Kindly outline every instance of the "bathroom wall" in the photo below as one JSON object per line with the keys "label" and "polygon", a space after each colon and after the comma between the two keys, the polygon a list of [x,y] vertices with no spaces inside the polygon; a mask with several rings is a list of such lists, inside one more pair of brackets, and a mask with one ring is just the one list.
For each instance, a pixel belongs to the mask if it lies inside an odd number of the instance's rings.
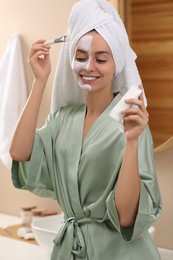
{"label": "bathroom wall", "polygon": [[[0,58],[1,58],[6,47],[9,37],[14,33],[20,34],[23,51],[24,64],[26,73],[26,77],[28,88],[28,94],[31,87],[33,76],[27,61],[28,52],[29,52],[31,44],[38,39],[51,39],[55,37],[64,35],[66,31],[67,21],[71,6],[78,1],[72,0],[65,1],[63,0],[53,0],[49,1],[33,0],[28,1],[18,0],[13,1],[11,0],[1,0],[0,11]],[[28,192],[17,190],[12,186],[10,172],[0,161],[0,213],[6,213],[18,215],[20,210],[20,206],[24,204],[33,204],[39,206],[37,207],[60,210],[59,209],[56,202],[48,199],[43,199],[33,195]],[[44,95],[39,118],[38,127],[42,125],[46,116],[49,112],[51,88],[60,45],[54,45],[51,50],[52,72],[46,89]]]}

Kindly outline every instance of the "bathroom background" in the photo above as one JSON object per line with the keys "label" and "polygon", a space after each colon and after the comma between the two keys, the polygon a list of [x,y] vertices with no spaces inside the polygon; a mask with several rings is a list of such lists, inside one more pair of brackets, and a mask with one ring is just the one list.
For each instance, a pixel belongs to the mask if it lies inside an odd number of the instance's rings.
{"label": "bathroom background", "polygon": [[[170,140],[169,144],[160,149],[156,150],[155,156],[159,182],[163,198],[164,208],[161,218],[155,223],[156,231],[156,241],[158,246],[170,249],[173,249],[173,210],[172,201],[173,193],[171,185],[173,182],[173,162],[172,158],[173,150],[173,143],[170,138],[173,134],[173,72],[173,5],[172,1],[158,0],[160,1],[142,0],[121,1],[115,0],[110,1],[118,9],[125,22],[133,48],[138,53],[138,63],[149,103],[150,121],[152,131],[156,147],[157,147]],[[73,0],[63,1],[52,0],[50,1],[32,0],[28,1],[16,0],[1,0],[0,17],[0,62],[7,45],[8,41],[11,35],[15,33],[20,36],[27,89],[28,94],[32,84],[33,76],[27,61],[27,57],[32,43],[40,38],[49,39],[64,35],[66,31],[68,15],[73,4],[78,1]],[[13,186],[11,181],[10,170],[0,160],[0,213],[19,215],[21,205],[36,205],[37,207],[60,211],[56,202],[48,199],[43,199],[33,195],[26,191],[17,190]],[[52,72],[46,89],[44,95],[38,122],[38,127],[42,126],[49,111],[52,83],[59,51],[61,45],[53,45],[51,50]]]}

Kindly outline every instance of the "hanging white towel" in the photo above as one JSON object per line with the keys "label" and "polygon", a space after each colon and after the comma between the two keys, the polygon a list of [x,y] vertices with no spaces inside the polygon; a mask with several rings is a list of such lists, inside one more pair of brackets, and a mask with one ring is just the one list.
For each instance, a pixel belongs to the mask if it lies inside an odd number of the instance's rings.
{"label": "hanging white towel", "polygon": [[9,149],[14,129],[20,114],[25,103],[27,98],[27,89],[24,70],[22,52],[20,38],[19,36],[14,34],[10,38],[6,49],[4,54],[0,60],[0,158],[5,165],[9,168],[11,167],[11,159],[9,153]]}

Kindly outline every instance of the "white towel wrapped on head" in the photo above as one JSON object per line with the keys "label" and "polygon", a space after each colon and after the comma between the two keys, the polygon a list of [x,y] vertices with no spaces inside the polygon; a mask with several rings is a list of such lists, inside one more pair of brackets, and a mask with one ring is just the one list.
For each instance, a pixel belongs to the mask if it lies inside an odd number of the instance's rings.
{"label": "white towel wrapped on head", "polygon": [[67,34],[70,36],[71,41],[64,43],[61,49],[58,63],[55,75],[52,96],[52,113],[61,107],[71,104],[84,103],[85,101],[84,95],[75,78],[71,67],[75,50],[75,47],[78,41],[83,35],[92,30],[96,30],[105,40],[111,49],[116,68],[116,75],[113,81],[113,93],[120,91],[123,95],[133,84],[137,85],[141,84],[141,79],[135,63],[136,55],[131,48],[129,44],[129,40],[123,23],[118,13],[108,1],[104,0],[81,0],[74,5],[69,18]]}

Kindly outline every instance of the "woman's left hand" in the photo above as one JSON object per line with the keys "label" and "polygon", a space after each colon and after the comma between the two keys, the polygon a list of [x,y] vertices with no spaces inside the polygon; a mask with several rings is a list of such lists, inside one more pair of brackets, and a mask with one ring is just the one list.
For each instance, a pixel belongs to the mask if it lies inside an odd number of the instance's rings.
{"label": "woman's left hand", "polygon": [[[132,108],[127,109],[123,112],[124,114],[124,125],[126,136],[126,138],[130,141],[137,140],[140,135],[144,129],[147,125],[149,120],[149,115],[144,104],[144,103],[143,92],[138,99],[129,99],[125,101],[128,104],[133,105],[137,105],[134,107],[130,107]],[[142,88],[142,86],[139,87]]]}

